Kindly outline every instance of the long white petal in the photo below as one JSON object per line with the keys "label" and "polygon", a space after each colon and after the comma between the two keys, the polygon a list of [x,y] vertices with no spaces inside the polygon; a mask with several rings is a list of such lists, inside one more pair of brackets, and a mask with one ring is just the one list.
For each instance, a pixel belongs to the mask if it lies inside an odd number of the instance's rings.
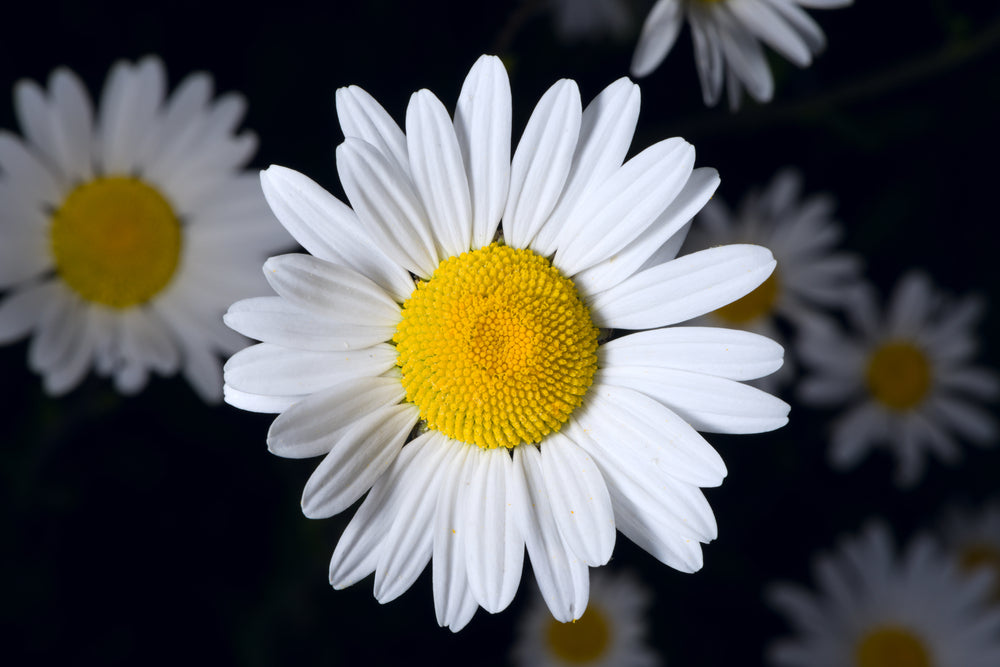
{"label": "long white petal", "polygon": [[659,0],[652,8],[643,25],[630,68],[632,75],[636,77],[644,77],[653,71],[664,59],[673,47],[683,22],[682,18],[683,2],[679,0]]}
{"label": "long white petal", "polygon": [[393,161],[402,172],[408,174],[409,166],[406,139],[403,132],[387,112],[369,93],[356,85],[337,89],[335,97],[338,117],[344,137],[360,139],[375,147],[382,154]]}

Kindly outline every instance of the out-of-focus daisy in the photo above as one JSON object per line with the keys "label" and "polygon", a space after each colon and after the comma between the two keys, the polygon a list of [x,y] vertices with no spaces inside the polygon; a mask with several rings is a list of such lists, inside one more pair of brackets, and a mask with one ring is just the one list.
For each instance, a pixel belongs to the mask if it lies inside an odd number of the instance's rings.
{"label": "out-of-focus daisy", "polygon": [[565,41],[573,41],[598,38],[610,35],[619,36],[628,31],[631,24],[631,13],[625,0],[548,0],[557,34]]}
{"label": "out-of-focus daisy", "polygon": [[[861,264],[858,258],[836,249],[843,232],[832,216],[833,200],[825,195],[801,196],[802,178],[795,170],[786,169],[777,173],[763,192],[755,191],[746,195],[736,215],[717,197],[708,203],[692,224],[690,233],[683,247],[682,253],[730,243],[754,243],[770,248],[777,262],[777,267],[767,280],[747,296],[699,319],[698,324],[743,328],[781,341],[778,323],[795,326],[813,321],[828,309],[843,307],[861,284]],[[786,364],[776,373],[757,380],[758,386],[772,390],[780,380],[789,378],[791,366],[786,358]]]}
{"label": "out-of-focus daisy", "polygon": [[[604,565],[612,553],[617,529],[665,563],[688,572],[702,566],[700,544],[716,537],[715,519],[699,487],[718,485],[726,472],[720,457],[696,430],[755,433],[785,424],[788,405],[741,382],[773,371],[781,364],[782,348],[760,335],[706,328],[662,328],[736,300],[764,281],[775,265],[769,251],[756,245],[725,246],[674,260],[669,240],[711,196],[719,181],[714,169],[693,169],[694,149],[681,139],[662,140],[623,164],[637,121],[639,89],[624,77],[607,88],[584,111],[575,82],[560,80],[540,99],[511,158],[511,98],[507,74],[498,58],[482,56],[464,83],[453,120],[431,91],[413,94],[406,113],[406,135],[368,94],[355,86],[337,91],[338,112],[346,140],[336,151],[339,174],[352,210],[301,174],[274,166],[262,174],[263,190],[278,218],[311,254],[271,258],[264,273],[279,296],[236,302],[225,317],[232,328],[264,342],[235,355],[225,367],[227,401],[245,409],[279,413],[267,437],[271,452],[288,457],[326,456],[304,488],[302,507],[308,517],[332,517],[369,492],[335,548],[329,579],[339,589],[375,572],[375,596],[384,603],[406,591],[433,555],[433,582],[438,621],[456,630],[467,624],[479,604],[492,613],[507,607],[518,587],[526,545],[542,594],[555,617],[566,622],[582,615],[588,595],[588,566]],[[643,330],[607,340],[607,330]]]}
{"label": "out-of-focus daisy", "polygon": [[880,314],[872,290],[857,291],[855,305],[849,312],[853,331],[844,332],[833,324],[803,326],[796,349],[808,371],[799,388],[802,401],[816,405],[845,407],[845,413],[832,424],[830,460],[839,469],[854,466],[872,446],[881,445],[890,449],[897,459],[895,478],[899,485],[913,485],[923,474],[926,452],[932,452],[948,464],[958,460],[960,452],[955,435],[977,444],[992,445],[996,435],[995,420],[977,404],[996,397],[999,385],[995,374],[970,363],[978,344],[973,329],[983,306],[974,296],[955,301],[941,295],[922,272],[910,272],[900,281],[884,314]]}
{"label": "out-of-focus daisy", "polygon": [[631,66],[634,77],[646,76],[660,64],[673,47],[685,17],[690,25],[696,64],[705,104],[713,107],[719,100],[725,83],[731,109],[738,109],[744,88],[757,102],[769,102],[773,94],[773,78],[761,43],[766,44],[797,66],[806,68],[825,46],[825,37],[819,26],[802,8],[837,8],[852,4],[852,0],[658,0],[643,25]]}
{"label": "out-of-focus daisy", "polygon": [[992,595],[994,600],[1000,600],[1000,502],[992,501],[974,511],[968,508],[954,508],[945,515],[942,528],[942,543],[955,558],[962,569],[968,572],[984,569],[992,573],[993,579]]}
{"label": "out-of-focus daisy", "polygon": [[270,213],[254,177],[240,170],[256,149],[255,135],[234,131],[246,108],[243,97],[230,93],[212,102],[212,79],[206,74],[189,75],[168,98],[165,69],[159,58],[148,57],[135,64],[120,62],[111,68],[96,117],[84,85],[70,70],[56,69],[46,90],[30,80],[16,84],[13,102],[26,139],[0,131],[0,289],[8,292],[0,303],[0,343],[33,335],[28,351],[29,366],[42,375],[47,392],[60,395],[76,386],[92,366],[99,375],[111,376],[118,391],[131,394],[143,388],[151,371],[167,376],[180,370],[205,400],[220,400],[222,392],[220,353],[228,355],[245,345],[245,340],[222,325],[221,316],[232,301],[267,289],[255,267],[268,255],[292,242]]}
{"label": "out-of-focus daisy", "polygon": [[798,636],[776,642],[769,648],[769,663],[786,667],[993,667],[1000,664],[1000,608],[988,606],[990,575],[982,571],[967,578],[935,543],[925,536],[918,537],[902,554],[897,555],[888,530],[882,523],[873,523],[859,537],[845,540],[835,554],[818,557],[814,569],[820,591],[814,593],[790,584],[777,584],[767,593],[772,605],[787,615]]}
{"label": "out-of-focus daisy", "polygon": [[529,667],[653,667],[662,663],[658,655],[647,643],[647,615],[651,596],[634,578],[625,572],[612,574],[602,571],[595,572],[592,580],[588,605],[582,617],[572,622],[561,622],[552,617],[541,596],[536,595],[519,622],[518,637],[512,651],[514,664]]}

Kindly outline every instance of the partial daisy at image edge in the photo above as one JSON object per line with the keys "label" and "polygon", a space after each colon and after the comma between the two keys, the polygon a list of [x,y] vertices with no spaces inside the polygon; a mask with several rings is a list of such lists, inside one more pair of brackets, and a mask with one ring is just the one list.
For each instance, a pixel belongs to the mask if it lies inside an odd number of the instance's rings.
{"label": "partial daisy at image edge", "polygon": [[235,131],[247,107],[244,97],[230,92],[214,100],[212,79],[206,72],[189,75],[168,96],[165,67],[158,57],[148,56],[133,64],[119,60],[110,70],[96,113],[81,79],[64,67],[51,74],[47,88],[23,79],[14,88],[15,111],[26,137],[0,132],[0,345],[29,337],[28,366],[42,377],[45,391],[57,397],[77,387],[91,368],[100,376],[110,377],[119,393],[134,394],[145,388],[150,374],[182,374],[202,399],[213,403],[222,399],[221,355],[229,355],[246,345],[246,340],[224,326],[220,319],[230,302],[268,290],[257,269],[265,256],[292,245],[292,240],[272,216],[261,193],[257,177],[241,169],[256,150],[257,138],[249,131]]}
{"label": "partial daisy at image edge", "polygon": [[694,168],[694,148],[679,138],[663,140],[624,162],[638,119],[639,87],[622,77],[583,108],[575,81],[559,80],[542,96],[511,156],[512,101],[507,73],[498,57],[482,56],[465,79],[453,118],[431,91],[419,90],[409,99],[404,132],[370,94],[355,85],[337,91],[337,110],[346,141],[337,148],[337,167],[350,207],[298,172],[272,165],[260,178],[273,213],[309,253],[269,258],[263,272],[277,295],[233,303],[224,319],[231,328],[262,342],[236,353],[225,365],[225,398],[236,408],[278,414],[268,431],[268,450],[286,458],[324,457],[304,487],[301,510],[310,518],[330,518],[365,497],[341,536],[330,563],[330,584],[340,589],[375,573],[374,596],[383,604],[406,592],[430,561],[437,621],[457,632],[481,606],[492,614],[507,608],[518,589],[526,549],[543,597],[555,619],[577,620],[587,607],[590,568],[608,563],[619,531],[663,563],[686,573],[702,567],[701,544],[716,538],[716,521],[700,487],[718,486],[727,472],[721,457],[697,431],[747,434],[772,430],[787,423],[788,404],[743,382],[773,372],[782,364],[782,346],[760,335],[735,330],[671,326],[742,297],[766,279],[776,264],[767,249],[749,245],[723,246],[675,259],[690,220],[713,194],[720,180],[714,169]]}

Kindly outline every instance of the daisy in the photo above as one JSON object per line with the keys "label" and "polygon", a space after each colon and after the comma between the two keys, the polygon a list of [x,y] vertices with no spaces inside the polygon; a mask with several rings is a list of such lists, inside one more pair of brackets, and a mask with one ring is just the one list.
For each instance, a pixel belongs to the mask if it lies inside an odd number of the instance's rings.
{"label": "daisy", "polygon": [[536,596],[520,620],[517,639],[512,651],[514,664],[530,667],[654,667],[662,662],[647,643],[647,613],[650,602],[649,592],[627,573],[610,574],[602,570],[595,573],[591,585],[589,603],[581,619],[568,623],[561,622],[552,617],[541,596]]}
{"label": "daisy", "polygon": [[557,33],[564,41],[575,41],[587,39],[596,39],[606,35],[621,35],[627,31],[632,23],[629,9],[623,0],[549,0]]}
{"label": "daisy", "polygon": [[831,463],[840,469],[854,466],[871,447],[882,444],[897,457],[896,483],[905,486],[915,484],[923,474],[926,451],[951,464],[960,457],[955,435],[977,444],[991,445],[997,433],[994,419],[977,404],[994,398],[999,391],[996,374],[970,364],[977,343],[973,329],[983,307],[980,300],[971,296],[956,302],[939,295],[925,274],[913,271],[900,281],[884,315],[880,315],[871,289],[857,292],[855,306],[849,312],[853,332],[843,332],[835,325],[815,323],[801,329],[797,349],[808,372],[798,388],[803,402],[824,406],[845,406],[845,413],[833,423],[830,450]]}
{"label": "daisy", "polygon": [[[763,192],[755,191],[747,194],[736,215],[717,197],[708,203],[697,217],[683,246],[682,253],[729,243],[754,243],[770,248],[778,266],[765,282],[748,295],[699,319],[698,324],[734,327],[756,332],[781,341],[780,328],[808,324],[830,309],[843,307],[861,285],[861,264],[858,258],[836,250],[843,230],[832,217],[833,201],[828,195],[812,195],[803,199],[801,174],[788,168],[777,173]],[[788,359],[778,372],[757,381],[758,386],[770,390],[790,378],[792,367]]]}
{"label": "daisy", "polygon": [[1000,502],[994,501],[983,506],[976,511],[954,508],[945,517],[942,529],[942,541],[944,545],[956,559],[961,569],[970,572],[981,569],[991,572],[993,579],[992,596],[994,600],[1000,600]]}
{"label": "daisy", "polygon": [[637,77],[646,76],[659,66],[674,45],[685,16],[690,24],[697,68],[705,104],[713,107],[721,97],[724,79],[732,111],[739,109],[743,87],[757,102],[768,102],[772,98],[774,84],[761,41],[799,67],[807,67],[825,46],[825,37],[819,26],[802,8],[837,8],[851,5],[853,0],[658,0],[643,25],[631,66],[632,74]]}
{"label": "daisy", "polygon": [[44,387],[53,396],[76,387],[92,366],[99,375],[112,377],[118,391],[129,394],[142,390],[151,371],[164,375],[182,372],[198,393],[208,402],[222,399],[221,354],[229,355],[244,346],[246,341],[223,326],[220,317],[232,301],[267,289],[255,267],[268,255],[292,243],[270,213],[253,177],[240,170],[256,149],[255,135],[234,131],[245,110],[245,99],[232,93],[212,102],[212,79],[206,74],[191,75],[167,98],[165,68],[159,59],[149,56],[135,64],[120,62],[111,68],[96,117],[84,85],[72,72],[61,68],[52,73],[47,90],[31,81],[16,84],[13,102],[26,139],[0,131],[0,291],[0,344],[32,336],[28,351],[28,365],[43,376]]}
{"label": "daisy", "polygon": [[[352,209],[295,171],[272,166],[261,176],[265,195],[279,219],[310,253],[271,258],[263,269],[278,296],[244,300],[230,307],[225,323],[262,343],[236,354],[225,367],[226,398],[235,407],[279,414],[268,432],[268,449],[286,458],[327,455],[305,486],[301,507],[309,518],[329,517],[346,509],[368,492],[333,552],[329,577],[334,588],[347,587],[375,571],[375,597],[385,603],[406,591],[433,556],[433,586],[438,622],[458,631],[480,605],[493,614],[509,605],[519,584],[526,547],[545,601],[559,621],[581,617],[588,597],[588,567],[608,562],[618,530],[666,564],[688,572],[701,568],[700,544],[716,537],[716,523],[699,487],[719,485],[726,471],[720,457],[696,430],[753,433],[785,424],[788,405],[741,382],[773,371],[781,364],[782,348],[759,335],[708,328],[663,328],[737,299],[764,281],[775,265],[768,250],[750,245],[720,247],[678,259],[671,238],[708,199],[719,182],[714,169],[693,169],[694,149],[680,138],[661,141],[624,163],[638,115],[639,90],[624,77],[608,87],[584,110],[574,81],[560,80],[542,95],[511,158],[511,100],[508,76],[498,58],[482,56],[464,82],[454,119],[427,89],[411,96],[404,133],[373,98],[356,86],[339,90],[336,105],[346,140],[336,151],[339,175]],[[634,331],[609,341],[609,329]]]}
{"label": "daisy", "polygon": [[816,594],[790,584],[777,584],[767,594],[773,606],[787,616],[799,635],[773,643],[768,654],[770,664],[791,667],[991,667],[1000,664],[1000,608],[988,606],[990,575],[984,572],[965,577],[941,549],[926,536],[919,537],[901,555],[896,554],[889,532],[882,523],[870,524],[859,537],[843,541],[837,553],[818,558],[814,567],[820,590]]}

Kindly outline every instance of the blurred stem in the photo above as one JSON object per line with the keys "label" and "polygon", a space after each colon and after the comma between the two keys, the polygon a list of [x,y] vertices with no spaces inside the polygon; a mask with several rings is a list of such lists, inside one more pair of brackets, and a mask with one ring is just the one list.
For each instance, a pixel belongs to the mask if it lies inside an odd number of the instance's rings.
{"label": "blurred stem", "polygon": [[1000,42],[1000,17],[977,34],[965,40],[956,40],[925,56],[887,67],[859,80],[847,83],[818,95],[789,103],[766,105],[735,115],[714,114],[708,117],[701,115],[677,123],[673,129],[681,134],[701,135],[737,131],[750,126],[755,127],[797,119],[818,117],[828,110],[883,96],[890,92],[945,73],[986,54]]}
{"label": "blurred stem", "polygon": [[525,0],[515,11],[510,14],[508,19],[495,39],[490,53],[497,55],[504,53],[509,47],[514,38],[527,20],[540,11],[547,0]]}

